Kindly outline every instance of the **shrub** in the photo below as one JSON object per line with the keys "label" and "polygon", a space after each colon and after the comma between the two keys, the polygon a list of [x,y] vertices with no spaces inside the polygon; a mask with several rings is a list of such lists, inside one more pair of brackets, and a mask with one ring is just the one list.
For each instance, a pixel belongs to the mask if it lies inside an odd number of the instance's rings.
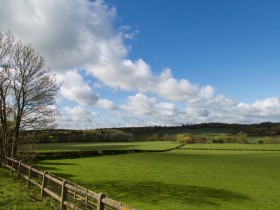
{"label": "shrub", "polygon": [[183,133],[181,134],[177,134],[176,138],[177,142],[182,143],[192,143],[192,137],[191,139],[192,134],[187,133]]}
{"label": "shrub", "polygon": [[233,137],[225,134],[219,134],[221,135],[214,136],[212,139],[212,143],[231,143],[235,142],[234,138],[231,138]]}
{"label": "shrub", "polygon": [[212,140],[212,143],[225,143],[225,141],[224,140],[220,138],[215,138],[215,136]]}
{"label": "shrub", "polygon": [[247,134],[242,132],[240,132],[236,135],[239,143],[248,143],[247,138]]}
{"label": "shrub", "polygon": [[163,141],[176,141],[176,135],[164,134],[164,136],[162,138]]}
{"label": "shrub", "polygon": [[113,130],[107,130],[104,134],[103,140],[105,141],[112,142],[128,142],[133,140],[133,134],[127,133],[124,132],[120,130],[116,130],[112,129]]}
{"label": "shrub", "polygon": [[199,135],[194,135],[194,143],[205,143],[207,140],[208,139],[204,137]]}
{"label": "shrub", "polygon": [[190,133],[181,133],[183,134],[178,134],[176,137],[177,141],[180,143],[205,143],[207,139],[199,135],[195,135]]}
{"label": "shrub", "polygon": [[150,141],[159,141],[162,139],[156,134],[153,135],[146,138],[148,139],[145,140]]}
{"label": "shrub", "polygon": [[264,139],[264,143],[269,144],[280,144],[280,137],[279,136],[269,137],[271,136],[266,136]]}
{"label": "shrub", "polygon": [[248,143],[247,138],[247,134],[242,132],[240,132],[236,134],[231,136],[227,136],[226,141],[228,143]]}

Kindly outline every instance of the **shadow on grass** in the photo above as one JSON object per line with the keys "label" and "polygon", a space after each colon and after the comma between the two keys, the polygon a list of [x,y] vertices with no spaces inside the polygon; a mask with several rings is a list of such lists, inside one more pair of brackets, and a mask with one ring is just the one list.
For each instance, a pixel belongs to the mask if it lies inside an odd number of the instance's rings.
{"label": "shadow on grass", "polygon": [[220,206],[221,201],[234,203],[239,202],[243,200],[250,200],[250,198],[237,192],[222,189],[199,186],[170,184],[159,182],[146,181],[140,182],[135,182],[101,181],[93,185],[91,184],[92,188],[100,191],[107,192],[108,196],[120,200],[125,200],[136,201],[153,205],[165,205],[169,203],[176,203],[181,205],[206,206]]}
{"label": "shadow on grass", "polygon": [[[62,173],[53,173],[54,175],[67,180],[70,180],[75,177],[74,175]],[[77,182],[76,184],[78,184]]]}
{"label": "shadow on grass", "polygon": [[42,162],[45,167],[47,165],[52,166],[67,165],[76,165],[78,164],[69,163],[55,162]]}
{"label": "shadow on grass", "polygon": [[55,171],[53,172],[51,173],[55,175],[61,177],[65,179],[70,179],[74,177],[74,175],[61,173],[54,172],[59,170],[59,166],[66,165],[76,165],[78,164],[69,163],[53,162],[43,162],[43,164],[41,163],[42,164],[35,165],[35,167],[43,171],[53,171]]}

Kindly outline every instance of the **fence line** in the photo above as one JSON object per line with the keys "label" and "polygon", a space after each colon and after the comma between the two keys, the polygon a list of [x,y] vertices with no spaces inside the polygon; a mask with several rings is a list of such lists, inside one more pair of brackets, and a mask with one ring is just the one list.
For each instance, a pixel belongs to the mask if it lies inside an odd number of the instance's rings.
{"label": "fence line", "polygon": [[107,209],[120,210],[136,210],[104,196],[106,195],[102,193],[97,193],[72,183],[67,180],[55,176],[46,172],[41,171],[18,160],[7,157],[6,161],[5,166],[10,169],[10,172],[17,172],[18,177],[22,177],[27,180],[27,186],[29,187],[32,185],[37,186],[41,191],[41,196],[48,194],[53,198],[60,202],[60,209],[64,210],[68,207],[75,210],[92,209],[103,210]]}

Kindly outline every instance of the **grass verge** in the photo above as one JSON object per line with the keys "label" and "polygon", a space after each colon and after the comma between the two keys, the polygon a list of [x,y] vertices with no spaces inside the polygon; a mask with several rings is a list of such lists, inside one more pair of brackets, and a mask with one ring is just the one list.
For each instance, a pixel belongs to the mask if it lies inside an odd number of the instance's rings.
{"label": "grass verge", "polygon": [[212,143],[208,144],[187,144],[181,148],[186,149],[203,149],[208,150],[206,149],[212,150],[210,149],[217,150],[246,150],[251,151],[249,150],[264,151],[280,151],[280,144],[247,144],[229,143],[225,143],[217,144]]}
{"label": "grass verge", "polygon": [[41,198],[39,190],[34,187],[27,188],[26,183],[21,180],[17,178],[15,174],[10,175],[8,170],[0,167],[0,210],[55,210],[59,209],[59,204],[50,197]]}

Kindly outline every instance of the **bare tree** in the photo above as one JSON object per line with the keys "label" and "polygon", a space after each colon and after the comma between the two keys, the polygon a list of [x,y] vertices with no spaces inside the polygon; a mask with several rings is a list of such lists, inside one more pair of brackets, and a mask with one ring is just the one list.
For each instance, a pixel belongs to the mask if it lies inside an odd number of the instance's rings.
{"label": "bare tree", "polygon": [[9,155],[9,149],[11,145],[9,141],[9,134],[8,136],[9,130],[10,121],[9,119],[11,112],[11,110],[9,106],[8,98],[8,94],[10,87],[12,80],[11,82],[11,77],[9,69],[10,64],[12,55],[14,42],[14,38],[12,34],[9,32],[4,34],[0,32],[0,65],[1,69],[0,74],[0,109],[1,129],[2,133],[1,134],[2,139],[1,146],[1,153],[3,153],[3,156],[6,157]]}
{"label": "bare tree", "polygon": [[[44,129],[53,126],[55,119],[56,108],[55,99],[60,85],[57,83],[55,75],[50,74],[48,69],[44,68],[44,59],[40,55],[39,56],[31,46],[23,44],[20,42],[15,42],[13,37],[10,33],[2,34],[0,31],[0,36],[3,44],[0,44],[0,57],[2,51],[7,53],[3,56],[0,77],[0,97],[1,113],[0,113],[2,132],[2,140],[4,157],[10,156],[15,157],[17,153],[17,148],[20,143],[20,135],[22,131],[34,129]],[[3,64],[3,62],[8,62]]]}

